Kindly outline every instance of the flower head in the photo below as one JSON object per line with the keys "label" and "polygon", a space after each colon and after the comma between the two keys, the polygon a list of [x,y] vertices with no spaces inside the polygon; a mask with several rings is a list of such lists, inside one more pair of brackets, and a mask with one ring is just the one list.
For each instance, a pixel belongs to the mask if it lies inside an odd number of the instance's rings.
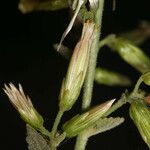
{"label": "flower head", "polygon": [[131,103],[130,112],[130,116],[132,120],[133,120],[139,131],[143,139],[150,149],[150,110],[149,106],[148,106],[141,100],[135,100]]}
{"label": "flower head", "polygon": [[139,72],[144,73],[150,70],[150,58],[139,48],[125,39],[121,38],[116,38],[116,39],[112,41],[113,42],[108,45],[113,49],[114,49],[114,51],[118,52],[118,53],[121,57],[124,60],[128,63],[133,67],[139,71]]}
{"label": "flower head", "polygon": [[81,38],[79,42],[78,42],[76,46],[70,62],[66,77],[63,81],[60,96],[60,101],[59,105],[61,110],[64,111],[69,111],[77,99],[78,97],[83,84],[89,61],[89,57],[91,45],[93,40],[93,34],[95,27],[94,29],[95,24],[93,22],[87,21],[84,25]]}
{"label": "flower head", "polygon": [[115,100],[112,100],[108,101],[99,105],[84,113],[80,114],[79,114],[75,116],[70,120],[66,122],[63,126],[64,133],[65,131],[67,136],[68,137],[73,137],[77,135],[84,130],[89,127],[93,125],[96,121],[100,119],[105,112],[109,109]]}
{"label": "flower head", "polygon": [[11,82],[8,87],[6,84],[4,90],[7,95],[8,96],[10,101],[15,108],[20,114],[22,118],[25,122],[29,124],[33,127],[35,128],[39,128],[43,126],[43,119],[41,115],[37,112],[32,103],[29,97],[27,96],[25,96],[22,86],[19,83],[19,91]]}

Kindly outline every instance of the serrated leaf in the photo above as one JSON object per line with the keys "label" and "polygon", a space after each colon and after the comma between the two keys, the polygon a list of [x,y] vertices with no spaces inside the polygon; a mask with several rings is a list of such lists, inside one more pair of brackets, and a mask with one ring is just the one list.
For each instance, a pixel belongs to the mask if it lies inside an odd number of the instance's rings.
{"label": "serrated leaf", "polygon": [[28,124],[26,127],[27,131],[27,135],[26,140],[28,144],[28,149],[31,150],[50,150],[50,148],[48,144],[48,141],[46,139],[45,140],[43,136],[30,126]]}
{"label": "serrated leaf", "polygon": [[122,123],[124,122],[124,118],[120,117],[116,117],[116,118],[111,117],[109,118],[99,119],[95,124],[87,129],[86,130],[87,137],[90,137],[98,134],[109,130],[114,128],[118,126]]}

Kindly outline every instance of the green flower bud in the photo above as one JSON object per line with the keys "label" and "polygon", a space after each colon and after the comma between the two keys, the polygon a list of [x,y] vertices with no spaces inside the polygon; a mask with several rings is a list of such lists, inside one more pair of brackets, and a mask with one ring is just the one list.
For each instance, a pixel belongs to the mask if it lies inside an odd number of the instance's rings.
{"label": "green flower bud", "polygon": [[148,72],[142,75],[143,82],[147,85],[150,86],[150,72]]}
{"label": "green flower bud", "polygon": [[69,7],[68,6],[68,0],[43,0],[45,1],[41,0],[21,0],[18,7],[19,7],[20,11],[23,13],[28,13],[34,11],[42,11],[40,10],[48,11],[52,11],[61,9]]}
{"label": "green flower bud", "polygon": [[79,114],[74,117],[63,125],[63,129],[67,136],[68,137],[73,137],[77,135],[85,129],[89,127],[95,123],[98,119],[100,119],[105,112],[110,108],[114,101],[115,100],[111,100],[111,101],[106,102],[96,107],[95,107],[92,109],[80,115]]}
{"label": "green flower bud", "polygon": [[106,85],[111,86],[119,85],[122,86],[126,86],[131,84],[131,81],[125,76],[116,72],[114,72],[107,70],[103,68],[96,68],[95,76],[95,80],[97,83]]}
{"label": "green flower bud", "polygon": [[20,114],[20,115],[23,120],[34,128],[39,129],[43,129],[43,122],[44,122],[42,117],[36,110],[32,104],[32,103],[29,97],[28,96],[26,97],[20,84],[19,86],[19,90],[12,84],[10,82],[9,86],[10,86],[9,88],[6,84],[4,90],[7,95],[8,96],[10,101],[12,104]]}
{"label": "green flower bud", "polygon": [[150,149],[150,110],[148,106],[142,101],[138,100],[134,100],[131,104],[130,109],[130,116],[134,122],[138,129],[143,139]]}
{"label": "green flower bud", "polygon": [[66,77],[63,81],[60,96],[60,105],[59,103],[60,108],[62,111],[66,111],[70,110],[73,105],[77,99],[80,93],[84,80],[88,65],[89,59],[89,55],[91,46],[93,39],[94,23],[92,22],[88,22],[84,24],[84,25],[82,33],[82,36],[80,40],[77,44],[76,46],[70,62]]}
{"label": "green flower bud", "polygon": [[150,58],[144,54],[144,52],[140,49],[126,40],[121,38],[117,38],[110,44],[109,45],[110,47],[119,53],[119,54],[122,58],[123,59],[133,67],[139,71],[139,72],[144,73],[148,71],[150,71]]}

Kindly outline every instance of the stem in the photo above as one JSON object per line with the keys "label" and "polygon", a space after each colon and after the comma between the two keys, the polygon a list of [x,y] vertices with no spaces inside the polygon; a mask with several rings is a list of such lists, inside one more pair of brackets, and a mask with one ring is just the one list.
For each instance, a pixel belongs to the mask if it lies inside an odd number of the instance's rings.
{"label": "stem", "polygon": [[88,140],[87,136],[83,133],[81,133],[77,138],[76,145],[75,146],[75,150],[85,150],[85,146],[86,146]]}
{"label": "stem", "polygon": [[103,47],[103,46],[107,45],[113,41],[114,41],[115,37],[115,36],[116,35],[112,34],[110,35],[109,35],[105,38],[99,42],[99,48]]}
{"label": "stem", "polygon": [[135,94],[137,93],[140,86],[143,81],[142,76],[138,79],[138,80],[132,93]]}
{"label": "stem", "polygon": [[95,69],[96,67],[97,57],[99,49],[99,42],[101,31],[100,33],[101,29],[102,19],[102,15],[104,4],[104,0],[99,0],[99,4],[95,17],[96,28],[95,32],[95,36],[91,49],[89,64],[86,77],[84,85],[84,91],[83,96],[82,109],[86,109],[90,106],[92,97],[93,86],[94,82]]}
{"label": "stem", "polygon": [[[91,50],[89,62],[87,73],[84,85],[83,98],[82,104],[82,108],[83,110],[88,108],[89,107],[91,103],[93,87],[94,81],[95,71],[97,59],[97,57],[99,49],[99,41],[101,32],[102,18],[104,4],[104,0],[99,0],[98,3],[98,7],[95,16],[95,36],[93,40],[93,43],[91,47]],[[76,144],[75,146],[75,150],[85,150],[86,145],[87,145],[88,138],[85,133],[81,133],[77,138]]]}
{"label": "stem", "polygon": [[50,133],[46,128],[42,126],[39,130],[43,135],[50,137]]}
{"label": "stem", "polygon": [[58,126],[60,121],[62,117],[64,112],[60,110],[59,111],[55,119],[55,120],[52,130],[51,134],[52,138],[54,138],[57,131]]}

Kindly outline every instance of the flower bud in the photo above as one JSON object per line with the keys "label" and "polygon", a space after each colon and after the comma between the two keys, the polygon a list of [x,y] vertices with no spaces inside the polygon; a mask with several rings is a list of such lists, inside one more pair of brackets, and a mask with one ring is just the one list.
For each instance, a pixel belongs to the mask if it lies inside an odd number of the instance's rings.
{"label": "flower bud", "polygon": [[60,105],[59,103],[60,108],[62,111],[66,111],[70,110],[73,105],[77,99],[78,97],[83,84],[84,80],[88,65],[89,59],[89,55],[92,42],[93,38],[94,24],[93,22],[88,22],[84,24],[84,25],[82,33],[82,36],[80,40],[77,44],[76,46],[70,62],[66,77],[63,81],[60,96]]}
{"label": "flower bud", "polygon": [[95,80],[97,83],[106,85],[111,86],[115,86],[117,85],[122,86],[126,86],[131,84],[131,81],[125,76],[116,72],[114,72],[107,70],[103,68],[96,68],[95,76]]}
{"label": "flower bud", "polygon": [[52,11],[62,9],[69,7],[68,5],[68,1],[66,0],[43,0],[45,1],[41,0],[20,0],[19,6],[18,6],[21,12],[24,13],[28,13],[34,11],[42,11],[40,10],[44,11],[42,10],[47,11]]}
{"label": "flower bud", "polygon": [[116,38],[113,42],[109,44],[110,47],[119,53],[119,54],[122,58],[123,59],[133,67],[139,71],[139,72],[144,73],[150,70],[150,58],[147,56],[146,55],[143,51],[134,45],[132,44],[128,41],[122,38]]}
{"label": "flower bud", "polygon": [[106,102],[96,107],[95,107],[92,109],[80,115],[79,114],[74,117],[63,125],[63,129],[67,136],[68,137],[73,137],[77,135],[85,129],[89,127],[95,123],[98,119],[100,119],[105,112],[110,108],[114,101],[115,100],[111,100],[111,101]]}
{"label": "flower bud", "polygon": [[42,117],[36,110],[32,104],[32,103],[29,97],[28,96],[26,97],[22,88],[20,84],[19,86],[19,90],[12,84],[10,82],[9,87],[6,85],[5,84],[5,88],[4,90],[13,106],[14,106],[19,113],[21,117],[23,120],[34,128],[39,129],[43,128],[43,122],[44,122]]}
{"label": "flower bud", "polygon": [[130,109],[130,116],[134,122],[138,129],[143,139],[150,149],[150,110],[148,106],[142,101],[138,100],[134,100],[131,104]]}

